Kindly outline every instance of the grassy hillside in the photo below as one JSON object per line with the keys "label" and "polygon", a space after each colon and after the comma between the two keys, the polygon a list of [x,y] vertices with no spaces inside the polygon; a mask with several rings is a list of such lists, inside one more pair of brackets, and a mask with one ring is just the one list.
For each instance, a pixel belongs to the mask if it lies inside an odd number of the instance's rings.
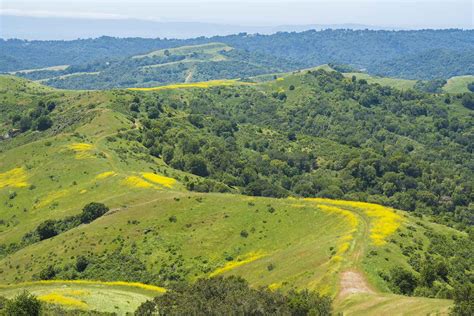
{"label": "grassy hillside", "polygon": [[459,76],[448,79],[447,84],[443,87],[443,91],[449,93],[462,93],[469,92],[468,88],[467,87],[468,84],[474,82],[474,76],[469,75],[471,76]]}
{"label": "grassy hillside", "polygon": [[348,78],[355,76],[359,79],[364,79],[371,83],[376,83],[385,86],[389,86],[394,88],[403,90],[415,88],[414,87],[416,80],[400,79],[395,78],[383,77],[374,76],[364,73],[344,73],[344,76]]}
{"label": "grassy hillside", "polygon": [[154,51],[146,54],[133,56],[132,58],[137,58],[154,57],[158,56],[163,57],[169,54],[185,55],[191,60],[200,60],[198,59],[193,59],[193,56],[195,56],[194,58],[201,56],[207,56],[209,60],[217,61],[224,60],[227,58],[220,53],[228,51],[234,49],[226,44],[220,43],[208,43],[206,44],[198,45],[184,46],[173,48]]}
{"label": "grassy hillside", "polygon": [[339,305],[337,305],[335,312],[339,312],[345,315],[374,315],[374,316],[383,314],[394,315],[449,315],[451,302],[447,300],[439,299],[415,298],[386,294],[356,294],[345,300]]}
{"label": "grassy hillside", "polygon": [[115,282],[105,282],[78,280],[71,281],[47,281],[29,282],[6,286],[0,286],[0,295],[8,298],[12,298],[20,292],[25,290],[38,297],[40,301],[50,304],[58,305],[68,309],[84,311],[91,310],[120,314],[133,313],[141,303],[163,293],[163,289],[139,283]]}
{"label": "grassy hillside", "polygon": [[[360,148],[343,143],[331,135],[317,135],[298,130],[296,141],[272,123],[274,116],[302,107],[316,92],[322,105],[328,101],[315,80],[321,80],[336,90],[351,81],[343,78],[335,79],[322,72],[314,79],[312,74],[303,72],[260,84],[232,82],[172,86],[134,91],[67,91],[50,89],[18,78],[3,77],[3,130],[12,129],[11,116],[36,111],[39,100],[56,103],[54,109],[47,114],[54,124],[44,131],[28,130],[2,141],[0,153],[0,284],[0,296],[11,297],[25,288],[38,295],[41,299],[67,307],[126,313],[156,294],[130,282],[140,282],[168,288],[180,282],[192,282],[201,277],[241,275],[253,285],[268,287],[272,290],[313,289],[335,298],[336,310],[355,314],[378,313],[381,308],[394,309],[401,303],[407,312],[414,311],[421,314],[445,311],[453,304],[451,300],[408,297],[390,294],[397,290],[390,278],[392,269],[401,267],[416,276],[421,274],[413,262],[420,262],[428,249],[436,259],[441,253],[433,248],[432,235],[441,236],[449,240],[464,240],[467,234],[429,221],[429,216],[418,215],[371,203],[347,201],[351,195],[308,194],[286,187],[289,193],[278,198],[242,195],[248,189],[237,181],[238,172],[226,174],[218,168],[231,151],[234,159],[244,160],[251,156],[260,163],[260,180],[285,183],[279,172],[284,169],[288,180],[295,171],[285,157],[269,150],[279,147],[292,154],[317,153],[309,159],[319,165],[306,174],[322,181],[318,191],[335,192],[334,186],[341,182],[362,181],[338,171],[340,162],[333,158],[337,152],[346,159],[360,159],[369,154]],[[106,214],[90,223],[77,225],[53,237],[40,240],[33,238],[38,226],[48,220],[60,221],[80,213],[86,203],[101,202],[110,208]],[[248,101],[259,105],[253,114],[245,113],[246,121],[240,121],[236,131],[221,121]],[[197,157],[209,148],[208,175],[201,174],[200,164],[185,156],[187,151]],[[169,161],[165,149],[158,154],[152,150],[155,145],[165,146],[175,141],[174,161]],[[127,284],[65,282],[71,279],[129,282]],[[250,141],[268,141],[266,149],[253,150]],[[451,286],[438,278],[434,287],[441,293]],[[23,283],[42,278],[46,273],[58,282]],[[77,270],[77,260],[86,257],[89,265],[82,271]],[[413,142],[415,153],[426,146],[423,138]],[[345,98],[342,103],[345,107],[360,108],[359,104]],[[291,155],[295,165],[305,166],[305,160]],[[456,117],[459,104],[454,103],[448,113]],[[236,170],[242,162],[237,162],[224,170]],[[277,104],[278,114],[273,113],[268,104]],[[187,137],[200,142],[197,148]],[[204,137],[213,144],[211,148],[203,141]],[[338,104],[334,93],[330,102]],[[259,112],[267,106],[268,114]],[[166,138],[167,132],[177,139]],[[278,99],[284,91],[286,99]],[[202,116],[200,121],[191,115]],[[248,170],[244,176],[253,176]],[[302,198],[307,195],[319,198]]]}

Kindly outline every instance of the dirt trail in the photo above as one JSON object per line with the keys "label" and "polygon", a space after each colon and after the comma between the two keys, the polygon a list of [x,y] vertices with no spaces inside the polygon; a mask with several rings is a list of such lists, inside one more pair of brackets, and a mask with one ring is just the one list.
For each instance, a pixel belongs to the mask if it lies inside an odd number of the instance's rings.
{"label": "dirt trail", "polygon": [[185,83],[187,83],[191,82],[192,79],[196,68],[196,66],[192,66],[194,67],[191,67],[185,79]]}
{"label": "dirt trail", "polygon": [[375,293],[369,286],[367,282],[361,273],[357,271],[353,270],[349,270],[342,273],[341,272],[341,276],[339,298],[341,298],[351,294],[358,293]]}
{"label": "dirt trail", "polygon": [[362,215],[358,213],[361,225],[359,226],[360,234],[355,241],[355,248],[351,256],[353,267],[340,273],[340,290],[337,297],[340,299],[352,294],[361,293],[375,293],[370,286],[362,272],[356,267],[360,265],[363,256],[366,250],[366,243],[370,238],[370,224],[367,219]]}

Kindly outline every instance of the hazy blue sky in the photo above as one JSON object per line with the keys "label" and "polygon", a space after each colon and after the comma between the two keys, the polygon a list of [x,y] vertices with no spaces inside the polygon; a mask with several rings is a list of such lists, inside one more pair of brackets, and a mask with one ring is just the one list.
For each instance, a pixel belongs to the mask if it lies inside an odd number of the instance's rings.
{"label": "hazy blue sky", "polygon": [[199,0],[191,1],[177,0],[173,1],[167,0],[51,0],[0,0],[0,9],[2,14],[13,15],[40,16],[53,17],[116,18],[131,18],[148,19],[162,21],[189,21],[262,26],[292,24],[331,24],[354,23],[370,25],[409,28],[445,28],[452,27],[473,28],[473,0],[423,0],[419,1],[407,0],[341,0],[325,1],[315,0],[311,1],[305,0],[244,0],[238,1],[232,0],[210,1]]}

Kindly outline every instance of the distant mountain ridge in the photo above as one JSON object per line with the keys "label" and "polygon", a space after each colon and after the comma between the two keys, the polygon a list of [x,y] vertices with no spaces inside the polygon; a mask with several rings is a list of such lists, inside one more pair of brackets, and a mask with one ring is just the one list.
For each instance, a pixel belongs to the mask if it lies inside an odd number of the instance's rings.
{"label": "distant mountain ridge", "polygon": [[299,32],[313,29],[317,30],[328,29],[362,29],[385,30],[397,29],[359,24],[333,24],[329,25],[317,24],[295,25],[265,26],[251,26],[196,22],[165,22],[135,19],[100,19],[45,17],[35,17],[4,15],[0,15],[2,29],[0,37],[6,39],[13,38],[31,40],[73,40],[81,38],[96,38],[104,35],[108,36],[121,37],[167,38],[186,39],[203,36],[208,37],[221,35],[222,36],[236,34],[241,32],[267,34],[272,34],[278,32]]}

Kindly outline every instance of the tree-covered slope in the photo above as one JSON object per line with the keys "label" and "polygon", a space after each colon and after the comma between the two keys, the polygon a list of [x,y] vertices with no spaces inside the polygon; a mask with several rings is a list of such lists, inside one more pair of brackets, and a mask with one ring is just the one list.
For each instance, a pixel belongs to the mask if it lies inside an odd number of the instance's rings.
{"label": "tree-covered slope", "polygon": [[[278,59],[292,70],[330,63],[348,64],[360,69],[368,69],[371,73],[418,79],[431,79],[439,77],[446,79],[452,76],[467,75],[472,74],[471,63],[473,46],[473,30],[443,30],[389,31],[355,30],[335,30],[309,31],[297,33],[280,32],[273,35],[241,34],[208,38],[203,37],[184,40],[129,38],[122,39],[107,37],[70,41],[42,41],[0,40],[0,71],[4,72],[64,65],[84,65],[107,61],[120,60],[139,54],[146,54],[154,50],[174,48],[182,46],[221,42],[253,56],[258,55],[260,62]],[[236,64],[226,65],[231,68]]]}
{"label": "tree-covered slope", "polygon": [[205,44],[185,46],[155,51],[144,55],[138,55],[121,59],[107,60],[81,65],[75,65],[53,69],[49,68],[17,72],[12,73],[18,76],[39,81],[47,85],[59,88],[76,89],[100,89],[130,87],[149,87],[173,83],[197,82],[215,79],[230,79],[254,76],[269,73],[286,71],[296,68],[298,64],[276,58],[271,58],[262,54],[236,50],[230,46],[220,43],[209,43]]}

